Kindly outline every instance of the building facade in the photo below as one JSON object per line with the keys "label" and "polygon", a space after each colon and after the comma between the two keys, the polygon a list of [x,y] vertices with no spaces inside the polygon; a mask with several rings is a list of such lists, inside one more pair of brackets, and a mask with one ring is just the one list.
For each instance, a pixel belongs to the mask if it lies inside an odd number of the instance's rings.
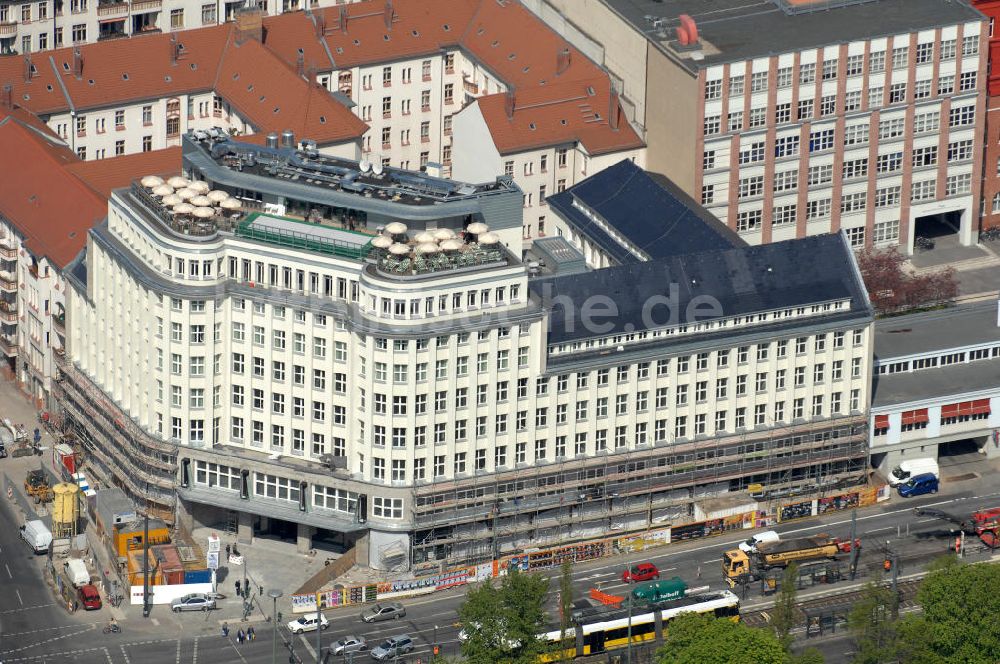
{"label": "building facade", "polygon": [[981,230],[1000,225],[1000,117],[996,114],[1000,113],[1000,71],[993,71],[992,62],[1000,62],[1000,35],[996,34],[995,26],[996,20],[1000,15],[1000,3],[993,0],[974,0],[972,4],[988,18],[987,80],[983,82],[987,98],[985,124],[983,177],[981,209]]}
{"label": "building facade", "polygon": [[909,253],[927,224],[945,224],[967,245],[977,240],[984,101],[988,23],[971,7],[942,0],[813,3],[778,0],[748,9],[733,0],[706,14],[699,3],[678,0],[659,4],[653,14],[643,15],[629,2],[615,0],[551,1],[560,14],[542,13],[552,24],[575,27],[603,46],[604,63],[621,83],[624,107],[634,114],[654,157],[646,166],[671,178],[753,244],[844,229],[854,247],[897,244]]}
{"label": "building facade", "polygon": [[[631,273],[633,265],[553,279],[529,279],[518,248],[522,193],[505,177],[484,185],[470,185],[312,156],[235,142],[189,139],[184,144],[186,172],[243,199],[251,213],[182,235],[141,185],[113,193],[106,222],[91,231],[86,255],[71,266],[68,350],[58,382],[58,397],[106,479],[155,504],[166,518],[190,524],[238,522],[241,538],[258,529],[297,535],[303,549],[318,537],[361,546],[371,566],[382,569],[483,559],[536,542],[565,541],[685,518],[699,499],[744,493],[751,482],[765,485],[763,499],[866,481],[871,311],[846,244],[840,235],[724,252],[709,264],[646,263],[649,274]],[[705,322],[590,332],[566,323],[580,293],[595,294],[630,277],[651,299],[679,274],[705,274],[705,291],[719,295],[723,309]],[[424,232],[467,233],[441,255],[372,248],[381,227],[412,248]],[[816,294],[809,302],[765,293],[773,271],[811,286],[793,291]],[[760,296],[733,298],[731,276],[716,276],[716,259],[744,265],[740,288]],[[499,241],[468,235],[476,221],[487,224]],[[634,303],[623,301],[622,323],[638,319]],[[683,305],[702,290],[686,287]]]}

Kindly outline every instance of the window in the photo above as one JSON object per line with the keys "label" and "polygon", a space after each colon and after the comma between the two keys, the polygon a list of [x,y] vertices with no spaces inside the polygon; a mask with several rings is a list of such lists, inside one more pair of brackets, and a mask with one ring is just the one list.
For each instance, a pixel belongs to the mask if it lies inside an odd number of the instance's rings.
{"label": "window", "polygon": [[738,131],[742,129],[743,123],[743,111],[736,111],[728,113],[728,120],[727,125],[729,131]]}
{"label": "window", "polygon": [[852,112],[861,109],[861,91],[850,91],[845,94],[844,109],[845,112]]}
{"label": "window", "polygon": [[208,4],[202,5],[202,24],[205,25],[217,23],[217,16],[216,5],[214,4]]}
{"label": "window", "polygon": [[836,95],[830,95],[821,97],[820,114],[823,116],[828,116],[836,113]]}
{"label": "window", "polygon": [[897,103],[902,103],[906,101],[906,96],[907,84],[904,82],[900,83],[893,83],[890,87],[889,102],[890,104]]}
{"label": "window", "polygon": [[791,170],[789,171],[776,172],[774,176],[774,191],[777,192],[795,189],[798,183],[798,170]]}
{"label": "window", "polygon": [[956,54],[956,39],[943,40],[940,45],[940,60],[947,60],[954,59]]}
{"label": "window", "polygon": [[940,124],[940,113],[936,110],[931,112],[917,113],[914,117],[914,133],[934,132],[938,131]]}
{"label": "window", "polygon": [[869,89],[868,103],[870,108],[878,107],[882,105],[884,100],[884,86],[870,86]]}
{"label": "window", "polygon": [[86,24],[77,24],[72,26],[72,39],[74,43],[86,42],[87,38],[87,28]]}
{"label": "window", "polygon": [[850,228],[844,229],[851,247],[860,247],[864,246],[865,240],[865,229],[862,227],[858,228]]}
{"label": "window", "polygon": [[717,115],[713,116],[707,116],[704,120],[704,135],[714,135],[720,133],[721,123],[721,117]]}
{"label": "window", "polygon": [[959,90],[962,91],[974,90],[976,88],[977,80],[977,71],[972,71],[970,72],[965,72],[961,73],[959,81]]}
{"label": "window", "polygon": [[764,142],[756,142],[740,150],[739,159],[739,164],[748,164],[763,161],[765,144]]}
{"label": "window", "polygon": [[795,223],[797,214],[797,204],[788,204],[790,205],[776,206],[774,207],[772,213],[772,224],[773,226]]}
{"label": "window", "polygon": [[776,88],[784,88],[792,86],[793,74],[793,67],[784,67],[778,69],[776,75]]}
{"label": "window", "polygon": [[845,72],[848,77],[861,75],[863,72],[863,63],[864,57],[862,53],[857,55],[848,56],[846,63]]}
{"label": "window", "polygon": [[843,178],[848,179],[866,177],[868,173],[868,157],[845,161],[843,167]]}
{"label": "window", "polygon": [[738,194],[740,198],[744,198],[763,195],[763,176],[754,176],[752,177],[740,179],[739,184],[739,190]]}
{"label": "window", "polygon": [[173,29],[180,29],[184,27],[184,9],[175,9],[170,11],[170,27]]}
{"label": "window", "polygon": [[924,80],[919,80],[915,82],[914,93],[914,99],[921,99],[929,97],[931,94],[931,80],[926,79]]}
{"label": "window", "polygon": [[955,80],[954,75],[940,75],[938,81],[938,95],[944,95],[954,93],[954,88]]}
{"label": "window", "polygon": [[899,220],[889,220],[891,221],[875,222],[873,230],[873,241],[875,244],[894,243],[898,241],[899,237]]}
{"label": "window", "polygon": [[254,487],[254,494],[262,497],[271,498],[293,502],[299,502],[300,484],[296,481],[274,475],[261,473],[255,473],[254,478],[255,482]]}
{"label": "window", "polygon": [[816,80],[816,67],[815,63],[807,63],[799,65],[799,83],[803,85],[805,84],[812,83]]}
{"label": "window", "polygon": [[838,67],[838,61],[834,59],[824,60],[822,67],[822,80],[832,80],[837,77]]}
{"label": "window", "polygon": [[762,210],[738,211],[737,218],[737,232],[744,232],[756,230],[761,227],[762,219]]}
{"label": "window", "polygon": [[867,192],[862,191],[843,195],[841,199],[841,213],[848,213],[865,210],[867,205]]}
{"label": "window", "polygon": [[931,199],[936,197],[936,179],[929,179],[931,180],[913,181],[911,188],[911,200],[916,201]]}
{"label": "window", "polygon": [[775,143],[775,157],[778,158],[796,155],[799,153],[800,135],[777,137]]}
{"label": "window", "polygon": [[979,45],[980,37],[976,34],[971,36],[967,36],[963,38],[962,47],[962,55],[965,56],[975,55],[979,53]]}
{"label": "window", "polygon": [[921,43],[916,46],[916,60],[917,64],[921,64],[931,62],[933,54],[933,48],[934,44],[929,42],[930,43]]}
{"label": "window", "polygon": [[711,81],[706,81],[705,86],[705,99],[708,100],[720,99],[722,95],[722,80],[713,80]]}
{"label": "window", "polygon": [[902,166],[902,152],[895,152],[891,153],[878,155],[876,165],[876,171],[880,173],[886,173],[900,170]]}
{"label": "window", "polygon": [[750,128],[756,128],[765,126],[767,117],[767,108],[754,108],[750,110],[749,123],[748,122]]}
{"label": "window", "polygon": [[912,164],[914,168],[933,165],[937,163],[937,146],[925,146],[927,147],[914,148],[912,154]]}
{"label": "window", "polygon": [[810,186],[815,185],[820,185],[832,181],[833,167],[832,163],[823,165],[811,166],[808,172],[808,183]]}
{"label": "window", "polygon": [[777,104],[775,108],[775,123],[777,124],[791,122],[791,106],[790,102],[783,103]]}
{"label": "window", "polygon": [[810,220],[828,217],[831,211],[831,198],[825,198],[823,199],[808,201],[806,205],[806,219]]}
{"label": "window", "polygon": [[751,76],[751,92],[761,92],[767,90],[768,74],[767,70],[762,72],[753,72]]}
{"label": "window", "polygon": [[814,152],[832,149],[834,142],[834,129],[822,129],[824,130],[813,131],[810,136],[810,152]]}
{"label": "window", "polygon": [[374,496],[372,500],[372,515],[376,517],[387,519],[403,519],[403,500],[396,498],[387,498],[378,496]]}
{"label": "window", "polygon": [[801,99],[798,101],[797,112],[797,120],[803,120],[808,119],[812,117],[814,113],[813,109],[814,107],[814,100],[810,98],[811,99]]}
{"label": "window", "polygon": [[715,162],[716,154],[714,150],[712,151],[705,151],[703,155],[703,169],[707,170],[715,168]]}
{"label": "window", "polygon": [[892,52],[892,65],[893,69],[898,69],[907,67],[908,63],[909,48],[905,46],[904,47],[894,48]]}
{"label": "window", "polygon": [[971,173],[968,173],[959,175],[949,176],[946,181],[945,194],[948,196],[967,193],[971,192]]}

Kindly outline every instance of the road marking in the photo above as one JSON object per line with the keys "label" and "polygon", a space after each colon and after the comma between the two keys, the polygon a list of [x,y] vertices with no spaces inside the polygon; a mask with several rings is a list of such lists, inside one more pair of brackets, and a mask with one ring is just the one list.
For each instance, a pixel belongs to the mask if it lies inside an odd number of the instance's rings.
{"label": "road marking", "polygon": [[6,562],[4,565],[7,572],[9,578],[12,579],[12,574]]}
{"label": "road marking", "polygon": [[104,653],[106,657],[109,664],[114,664],[113,658],[111,657],[110,653],[106,647],[102,647],[101,649]]}
{"label": "road marking", "polygon": [[893,526],[888,526],[890,527],[886,527],[867,531],[865,531],[864,535],[871,535],[871,534],[880,532],[893,530]]}
{"label": "road marking", "polygon": [[299,636],[306,650],[310,654],[311,658],[318,661],[317,657],[316,652],[311,646],[309,642],[304,633],[299,635]]}
{"label": "road marking", "polygon": [[155,626],[159,626],[159,620],[156,618],[151,618],[151,623]]}
{"label": "road marking", "polygon": [[239,658],[243,663],[243,664],[247,664],[247,660],[243,656],[242,654],[236,646],[234,642],[230,638],[229,642],[231,646],[236,653]]}
{"label": "road marking", "polygon": [[20,589],[15,589],[16,594],[19,600],[19,602],[23,607],[24,603],[23,600],[20,595],[19,590]]}
{"label": "road marking", "polygon": [[181,639],[177,639],[176,652],[176,664],[180,664],[181,656],[181,647],[182,643]]}
{"label": "road marking", "polygon": [[122,652],[125,662],[125,664],[130,664],[130,659],[124,645],[121,645],[120,648]]}
{"label": "road marking", "polygon": [[196,636],[194,640],[192,664],[197,664],[198,653],[199,637]]}

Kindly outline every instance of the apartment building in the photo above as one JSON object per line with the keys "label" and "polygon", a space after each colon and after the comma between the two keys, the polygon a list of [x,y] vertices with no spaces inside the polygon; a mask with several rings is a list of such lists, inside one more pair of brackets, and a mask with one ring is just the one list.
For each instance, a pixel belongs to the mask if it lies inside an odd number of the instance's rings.
{"label": "apartment building", "polygon": [[[31,0],[26,2],[7,0],[0,2],[0,55],[23,55],[90,43],[175,32],[234,21],[239,11],[248,5],[241,0],[229,0],[210,2],[186,0]],[[251,5],[269,16],[312,9],[352,1],[347,0],[258,0]]]}
{"label": "apartment building", "polygon": [[361,2],[352,5],[268,19],[266,45],[290,62],[300,62],[321,84],[350,98],[359,117],[371,126],[362,148],[367,159],[402,168],[426,168],[463,181],[486,182],[503,173],[513,177],[524,192],[524,233],[527,238],[546,235],[546,197],[625,157],[644,163],[643,141],[622,117],[607,74],[518,3],[477,0],[397,0],[391,3]]}
{"label": "apartment building", "polygon": [[236,23],[183,33],[54,50],[43,55],[0,59],[0,78],[6,105],[16,104],[36,114],[83,160],[103,159],[179,146],[183,133],[218,126],[243,135],[289,129],[316,142],[323,151],[356,159],[365,124],[324,90],[310,83],[261,44],[260,16],[249,11]]}
{"label": "apartment building", "polygon": [[599,53],[620,88],[624,108],[644,131],[651,159],[646,166],[669,177],[753,244],[843,229],[854,247],[897,244],[908,253],[925,226],[952,228],[964,245],[976,241],[985,96],[987,22],[981,14],[965,4],[939,0],[810,1],[774,0],[750,6],[734,0],[714,4],[710,10],[692,0],[669,0],[640,8],[628,0],[546,0],[539,13],[589,51]]}
{"label": "apartment building", "polygon": [[[113,193],[106,222],[91,230],[86,251],[69,269],[69,339],[56,394],[102,475],[185,525],[238,522],[241,539],[256,529],[296,536],[303,551],[315,537],[360,544],[378,569],[484,559],[516,547],[632,530],[691,514],[695,501],[742,492],[753,482],[775,496],[865,481],[871,310],[845,239],[836,235],[609,268],[565,277],[531,276],[520,258],[521,191],[507,176],[474,185],[323,156],[314,151],[193,136],[184,138],[184,172],[243,201],[243,212],[193,224],[165,214],[156,197],[138,183]],[[590,312],[587,296],[614,299],[621,309],[610,325],[574,324],[574,311]],[[681,320],[659,317],[669,295]],[[648,301],[659,307],[655,322],[643,315]]]}
{"label": "apartment building", "polygon": [[1000,365],[1000,328],[997,303],[991,302],[882,320],[875,324],[875,355],[873,393],[870,425],[872,465],[886,474],[906,459],[933,457],[976,450],[989,460],[1000,456],[997,431],[1000,427],[1000,382],[997,371]]}
{"label": "apartment building", "polygon": [[988,18],[987,67],[987,77],[983,85],[986,95],[986,114],[984,120],[984,161],[982,173],[981,230],[1000,225],[1000,119],[997,115],[1000,111],[1000,72],[992,66],[993,62],[1000,62],[1000,36],[995,29],[996,20],[1000,15],[1000,3],[993,0],[973,0],[972,5]]}

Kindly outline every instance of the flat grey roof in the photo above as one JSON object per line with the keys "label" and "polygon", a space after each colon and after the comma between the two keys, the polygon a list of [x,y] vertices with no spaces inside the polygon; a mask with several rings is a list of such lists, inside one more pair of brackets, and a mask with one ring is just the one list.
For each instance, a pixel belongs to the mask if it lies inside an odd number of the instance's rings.
{"label": "flat grey roof", "polygon": [[[878,0],[839,6],[835,3],[816,11],[788,14],[773,0],[602,0],[661,50],[680,57],[682,63],[692,72],[708,66],[858,40],[931,29],[984,18],[979,12],[963,3],[950,0]],[[688,54],[675,50],[675,32],[680,14],[688,14],[695,20],[703,45],[704,59],[695,62]]]}
{"label": "flat grey roof", "polygon": [[1000,342],[1000,328],[997,324],[998,304],[991,302],[957,306],[942,310],[877,320],[875,324],[874,349],[875,359],[881,363],[893,358],[993,342]]}
{"label": "flat grey roof", "polygon": [[875,375],[873,382],[873,394],[872,407],[877,408],[902,403],[934,399],[942,399],[950,395],[958,395],[996,388],[1000,387],[1000,359],[992,359],[952,365],[946,367],[887,375]]}

